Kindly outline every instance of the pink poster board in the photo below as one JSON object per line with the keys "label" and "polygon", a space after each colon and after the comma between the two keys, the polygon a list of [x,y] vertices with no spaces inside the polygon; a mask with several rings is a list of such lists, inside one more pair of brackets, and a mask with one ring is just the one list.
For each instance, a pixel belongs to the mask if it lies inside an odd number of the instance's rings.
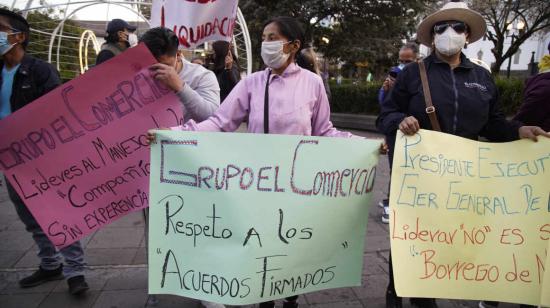
{"label": "pink poster board", "polygon": [[90,70],[85,74],[60,86],[4,119],[0,121],[0,168],[53,243],[60,249],[132,212],[148,207],[149,150],[146,144],[146,131],[151,128],[180,125],[182,108],[173,92],[152,79],[148,67],[157,62],[144,45],[140,45]]}

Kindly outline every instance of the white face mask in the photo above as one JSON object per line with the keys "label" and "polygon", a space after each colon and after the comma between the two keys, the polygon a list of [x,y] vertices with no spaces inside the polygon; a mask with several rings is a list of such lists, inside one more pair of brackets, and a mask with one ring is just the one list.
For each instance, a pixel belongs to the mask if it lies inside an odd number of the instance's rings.
{"label": "white face mask", "polygon": [[129,33],[128,36],[128,42],[131,48],[137,45],[138,44],[138,40],[137,35],[133,33]]}
{"label": "white face mask", "polygon": [[289,42],[277,41],[271,41],[269,42],[262,42],[261,51],[261,55],[264,62],[267,66],[273,69],[277,69],[283,66],[287,61],[290,55],[283,52],[283,46]]}
{"label": "white face mask", "polygon": [[459,34],[451,27],[448,27],[443,34],[436,34],[434,40],[436,49],[441,53],[448,56],[454,55],[461,51],[466,41],[466,37],[465,33]]}

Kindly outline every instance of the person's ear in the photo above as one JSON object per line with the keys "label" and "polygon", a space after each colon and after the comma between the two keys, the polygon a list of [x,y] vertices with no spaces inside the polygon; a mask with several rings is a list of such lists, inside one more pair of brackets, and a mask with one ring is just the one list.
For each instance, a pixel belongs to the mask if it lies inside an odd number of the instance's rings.
{"label": "person's ear", "polygon": [[293,53],[297,52],[299,49],[300,51],[301,43],[299,40],[294,40],[294,41],[288,44],[290,48],[290,52]]}

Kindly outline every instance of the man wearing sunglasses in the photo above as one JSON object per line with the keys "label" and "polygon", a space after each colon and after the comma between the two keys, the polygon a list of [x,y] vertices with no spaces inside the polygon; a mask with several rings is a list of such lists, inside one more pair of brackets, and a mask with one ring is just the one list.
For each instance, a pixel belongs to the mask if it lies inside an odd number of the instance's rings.
{"label": "man wearing sunglasses", "polygon": [[[30,27],[27,21],[20,15],[5,9],[0,9],[0,55],[2,59],[0,63],[1,76],[0,83],[0,119],[4,118],[55,88],[61,84],[58,73],[51,65],[27,54],[26,49],[29,42]],[[33,274],[20,280],[19,285],[23,288],[34,287],[49,281],[67,278],[70,293],[76,296],[85,292],[89,289],[83,274],[85,265],[84,258],[84,253],[80,242],[76,242],[58,251],[45,234],[16,191],[14,187],[7,183],[8,194],[20,219],[24,224],[27,231],[31,233],[37,247],[40,260],[40,267]],[[63,267],[62,257],[66,261]]]}
{"label": "man wearing sunglasses", "polygon": [[[526,138],[536,141],[538,135],[550,136],[538,126],[524,126],[520,123],[507,121],[499,109],[497,89],[490,73],[482,67],[473,63],[461,52],[468,42],[477,41],[485,35],[486,27],[484,18],[478,13],[469,9],[465,2],[448,2],[443,8],[427,17],[417,27],[417,40],[424,45],[432,47],[432,54],[421,61],[425,68],[433,106],[428,107],[420,76],[420,63],[412,63],[404,67],[398,76],[394,86],[383,102],[381,113],[377,121],[378,128],[386,135],[395,135],[398,129],[407,135],[414,135],[421,129],[437,130],[439,125],[441,132],[475,140],[482,136],[493,142],[503,142]],[[398,264],[392,264],[390,255],[389,267],[390,279],[386,295],[386,307],[402,308],[402,299],[396,296],[393,275],[405,270]],[[428,298],[411,298],[411,304],[416,307],[427,308],[437,307],[436,300]],[[394,145],[389,145],[390,154]]]}

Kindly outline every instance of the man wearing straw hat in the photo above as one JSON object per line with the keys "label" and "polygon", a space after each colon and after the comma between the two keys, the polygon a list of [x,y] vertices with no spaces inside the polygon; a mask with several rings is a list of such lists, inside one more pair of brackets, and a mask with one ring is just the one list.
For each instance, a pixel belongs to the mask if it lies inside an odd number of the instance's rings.
{"label": "man wearing straw hat", "polygon": [[[407,65],[398,76],[393,89],[385,99],[378,121],[378,129],[388,135],[395,134],[398,129],[408,135],[413,135],[420,129],[430,129],[475,140],[482,136],[493,142],[503,142],[526,138],[536,141],[539,135],[550,137],[549,133],[536,126],[524,126],[520,123],[507,121],[498,106],[498,96],[497,89],[491,75],[482,67],[472,63],[461,51],[469,43],[477,41],[485,35],[486,25],[482,15],[468,8],[465,2],[449,2],[440,9],[423,20],[417,28],[417,41],[432,48],[432,53],[422,61]],[[402,300],[396,295],[390,256],[390,279],[386,296],[386,307],[402,307]],[[411,304],[417,307],[428,308],[437,307],[436,300],[427,298],[411,298]]]}

